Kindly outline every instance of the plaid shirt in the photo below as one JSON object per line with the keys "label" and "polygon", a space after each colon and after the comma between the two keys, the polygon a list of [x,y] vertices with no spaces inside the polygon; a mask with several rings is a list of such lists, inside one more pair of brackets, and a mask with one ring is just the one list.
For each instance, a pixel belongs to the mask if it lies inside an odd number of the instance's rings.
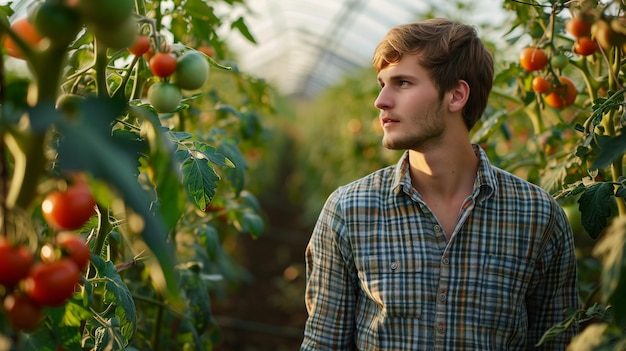
{"label": "plaid shirt", "polygon": [[[473,191],[461,210],[458,224],[449,241],[434,215],[411,184],[408,168],[408,152],[403,156],[395,167],[388,167],[336,190],[328,199],[322,210],[306,251],[307,274],[306,305],[309,313],[301,350],[382,350],[386,351],[447,350],[532,350],[545,331],[568,316],[563,312],[569,307],[578,308],[577,275],[572,231],[564,212],[551,196],[538,187],[491,165],[483,150],[475,147],[480,163]],[[576,331],[573,327],[540,349],[564,350]]]}

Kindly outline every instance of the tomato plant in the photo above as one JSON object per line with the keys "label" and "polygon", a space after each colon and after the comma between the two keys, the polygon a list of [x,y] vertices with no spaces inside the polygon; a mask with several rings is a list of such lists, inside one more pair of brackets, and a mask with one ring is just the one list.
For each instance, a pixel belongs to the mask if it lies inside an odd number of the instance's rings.
{"label": "tomato plant", "polygon": [[[6,19],[13,14],[11,5],[0,5],[0,32],[8,39],[6,53],[19,53],[26,64],[20,66],[27,74],[13,72],[10,64],[3,67],[0,100],[1,186],[0,209],[4,239],[19,244],[8,248],[0,258],[0,264],[11,264],[13,247],[39,253],[27,264],[20,264],[25,273],[0,267],[0,279],[4,273],[19,274],[0,287],[0,300],[19,293],[42,307],[43,322],[16,330],[1,322],[0,335],[10,335],[11,349],[56,349],[176,349],[185,344],[198,349],[211,349],[217,331],[210,307],[210,296],[228,285],[239,283],[244,275],[224,241],[243,233],[259,237],[265,228],[260,209],[248,189],[250,166],[247,161],[248,149],[262,150],[260,115],[273,113],[271,90],[265,82],[192,50],[200,42],[219,49],[220,56],[232,55],[217,29],[237,21],[234,29],[251,38],[242,18],[232,20],[202,1],[169,4],[163,8],[156,2],[137,0],[43,0],[32,4],[31,23],[26,19],[10,24]],[[190,89],[202,85],[202,91],[184,92],[174,81],[176,58],[184,59],[177,83]],[[202,211],[214,200],[223,205],[223,220]],[[193,76],[185,67],[189,51],[202,58],[202,62],[190,60]],[[2,308],[0,319],[10,321],[10,311]],[[58,18],[72,14],[54,31]],[[36,40],[21,34],[26,27]],[[220,72],[208,76],[208,65]],[[74,33],[75,16],[81,29]],[[155,61],[145,59],[155,51]],[[237,4],[217,1],[226,7]]]}
{"label": "tomato plant", "polygon": [[5,238],[0,238],[0,284],[1,284],[7,287],[12,287],[16,285],[28,275],[31,266],[33,262],[33,255],[26,246],[20,245],[13,245]]}
{"label": "tomato plant", "polygon": [[29,297],[36,303],[46,306],[59,306],[67,301],[73,295],[80,280],[80,272],[78,267],[73,260],[66,258],[49,263],[37,263],[32,269],[24,283],[24,288]]}
{"label": "tomato plant", "polygon": [[79,183],[71,185],[65,191],[57,190],[47,194],[42,203],[41,208],[43,216],[50,226],[56,229],[61,229],[72,230],[77,229],[84,225],[95,213],[95,207],[96,203],[89,187],[86,183],[79,182]]}
{"label": "tomato plant", "polygon": [[525,70],[530,71],[537,71],[542,69],[549,63],[549,59],[545,51],[539,48],[531,47],[525,47],[520,53],[520,64]]}
{"label": "tomato plant", "polygon": [[153,74],[158,77],[167,77],[173,74],[176,70],[177,64],[177,60],[175,56],[170,53],[164,52],[160,52],[151,57],[149,63],[150,69]]}

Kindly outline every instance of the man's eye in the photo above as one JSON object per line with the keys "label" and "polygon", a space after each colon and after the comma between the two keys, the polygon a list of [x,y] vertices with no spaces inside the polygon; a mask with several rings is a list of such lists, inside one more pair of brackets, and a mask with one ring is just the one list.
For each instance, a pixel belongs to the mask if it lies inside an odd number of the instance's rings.
{"label": "man's eye", "polygon": [[401,86],[405,86],[410,84],[410,82],[403,80],[401,81],[399,81],[398,85]]}

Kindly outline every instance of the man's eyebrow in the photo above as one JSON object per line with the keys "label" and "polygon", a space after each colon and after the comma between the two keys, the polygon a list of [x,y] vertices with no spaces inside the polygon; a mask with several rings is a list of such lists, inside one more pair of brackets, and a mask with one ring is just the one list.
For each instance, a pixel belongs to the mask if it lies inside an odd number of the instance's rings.
{"label": "man's eyebrow", "polygon": [[[416,78],[415,76],[407,74],[398,74],[387,77],[385,80],[392,81],[411,80],[415,80]],[[376,78],[379,82],[383,81],[383,80],[380,75]]]}

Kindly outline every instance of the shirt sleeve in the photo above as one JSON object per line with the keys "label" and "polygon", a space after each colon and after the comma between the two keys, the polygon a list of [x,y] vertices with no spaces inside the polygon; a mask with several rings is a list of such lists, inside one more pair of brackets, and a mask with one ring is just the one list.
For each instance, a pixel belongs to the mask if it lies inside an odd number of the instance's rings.
{"label": "shirt sleeve", "polygon": [[535,274],[539,281],[527,299],[527,306],[529,327],[527,348],[534,350],[564,350],[578,331],[578,327],[574,325],[544,344],[537,348],[535,346],[547,330],[568,318],[566,310],[570,308],[579,309],[580,305],[578,292],[575,248],[572,230],[566,215],[560,206],[555,203],[553,212],[555,217],[555,224],[551,233],[547,233],[549,238],[544,251],[536,263]]}
{"label": "shirt sleeve", "polygon": [[346,227],[338,201],[341,194],[337,191],[329,197],[323,208],[306,249],[305,254],[307,277],[305,300],[308,316],[305,326],[303,343],[300,350],[354,350],[355,308],[356,298],[354,266],[351,262],[351,254],[344,233]]}

